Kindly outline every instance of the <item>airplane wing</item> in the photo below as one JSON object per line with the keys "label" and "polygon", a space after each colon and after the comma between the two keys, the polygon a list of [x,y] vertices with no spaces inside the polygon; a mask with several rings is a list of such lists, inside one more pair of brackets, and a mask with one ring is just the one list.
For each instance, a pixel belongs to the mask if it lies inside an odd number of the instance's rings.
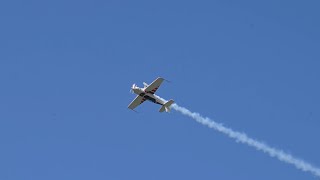
{"label": "airplane wing", "polygon": [[129,104],[128,108],[133,110],[135,108],[139,105],[143,103],[146,99],[144,97],[138,96]]}
{"label": "airplane wing", "polygon": [[146,86],[145,92],[154,94],[157,90],[161,84],[164,80],[163,78],[159,77],[151,83],[147,88]]}

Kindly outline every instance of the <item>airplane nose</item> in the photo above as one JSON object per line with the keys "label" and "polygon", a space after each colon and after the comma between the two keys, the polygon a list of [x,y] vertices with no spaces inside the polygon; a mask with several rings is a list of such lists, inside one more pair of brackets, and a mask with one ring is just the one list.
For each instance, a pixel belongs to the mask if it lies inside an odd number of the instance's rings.
{"label": "airplane nose", "polygon": [[130,90],[131,93],[133,94],[137,92],[137,88],[136,87],[132,87]]}
{"label": "airplane nose", "polygon": [[131,93],[133,94],[136,87],[136,84],[133,84],[130,90]]}

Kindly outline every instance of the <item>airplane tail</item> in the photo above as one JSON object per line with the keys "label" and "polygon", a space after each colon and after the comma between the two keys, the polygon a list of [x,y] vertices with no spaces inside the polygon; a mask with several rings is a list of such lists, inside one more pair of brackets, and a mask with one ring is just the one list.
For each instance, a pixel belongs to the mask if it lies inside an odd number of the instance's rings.
{"label": "airplane tail", "polygon": [[163,111],[170,112],[170,107],[174,102],[172,99],[168,101],[160,108],[159,112],[165,112]]}

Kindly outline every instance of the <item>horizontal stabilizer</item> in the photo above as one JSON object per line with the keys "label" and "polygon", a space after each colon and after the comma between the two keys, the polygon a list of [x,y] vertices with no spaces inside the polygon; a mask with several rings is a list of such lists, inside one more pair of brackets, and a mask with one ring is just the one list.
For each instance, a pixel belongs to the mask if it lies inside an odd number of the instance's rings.
{"label": "horizontal stabilizer", "polygon": [[170,112],[170,107],[174,102],[172,99],[168,101],[160,108],[159,112],[165,112],[163,111]]}

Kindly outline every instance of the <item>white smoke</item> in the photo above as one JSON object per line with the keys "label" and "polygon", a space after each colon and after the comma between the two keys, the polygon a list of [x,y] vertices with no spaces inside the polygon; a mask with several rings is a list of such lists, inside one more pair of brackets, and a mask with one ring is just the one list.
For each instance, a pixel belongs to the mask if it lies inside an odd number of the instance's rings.
{"label": "white smoke", "polygon": [[264,143],[249,137],[244,133],[238,132],[226,127],[221,124],[214,121],[206,117],[202,117],[199,113],[192,112],[187,109],[183,107],[178,106],[177,104],[173,104],[171,107],[184,115],[188,116],[192,118],[198,122],[222,133],[234,139],[238,142],[240,142],[249,146],[253,147],[257,150],[261,151],[268,154],[270,156],[278,159],[283,162],[293,165],[298,169],[304,171],[309,172],[313,174],[318,177],[320,177],[320,169],[303,160],[297,158],[279,149],[274,148]]}

